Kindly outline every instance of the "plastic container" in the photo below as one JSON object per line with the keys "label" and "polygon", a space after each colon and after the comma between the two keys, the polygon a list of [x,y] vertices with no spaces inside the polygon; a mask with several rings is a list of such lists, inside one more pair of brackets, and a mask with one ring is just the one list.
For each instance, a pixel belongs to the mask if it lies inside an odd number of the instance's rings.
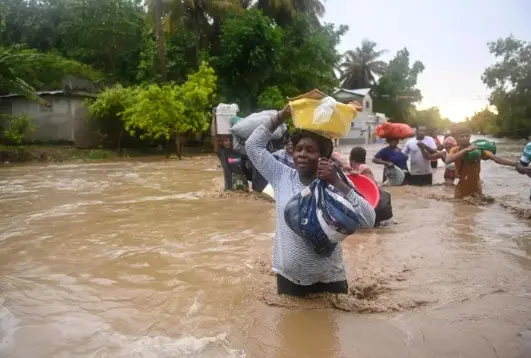
{"label": "plastic container", "polygon": [[363,175],[359,174],[360,175],[347,174],[347,176],[351,182],[355,185],[356,189],[360,192],[373,208],[376,208],[380,199],[380,192],[378,187],[376,183],[369,178]]}
{"label": "plastic container", "polygon": [[384,171],[386,177],[389,184],[389,185],[394,186],[398,186],[402,185],[405,179],[405,175],[404,171],[396,166],[391,167],[393,168],[385,168]]}
{"label": "plastic container", "polygon": [[349,133],[351,126],[351,122],[356,118],[358,113],[356,109],[353,105],[347,105],[337,102],[330,97],[326,97],[320,100],[309,98],[303,98],[295,100],[289,103],[290,105],[294,126],[298,128],[312,131],[329,138],[334,139],[343,137]]}

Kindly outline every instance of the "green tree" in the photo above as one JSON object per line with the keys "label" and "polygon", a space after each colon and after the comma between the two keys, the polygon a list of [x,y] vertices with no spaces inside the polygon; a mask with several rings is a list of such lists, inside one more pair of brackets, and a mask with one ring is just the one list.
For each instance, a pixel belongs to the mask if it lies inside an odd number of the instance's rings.
{"label": "green tree", "polygon": [[16,65],[22,57],[20,54],[14,53],[10,50],[0,49],[0,93],[19,93],[29,98],[37,98],[34,87],[32,86],[20,77],[20,71],[17,71]]}
{"label": "green tree", "polygon": [[279,110],[283,108],[286,104],[286,98],[282,94],[278,87],[274,86],[273,87],[269,87],[264,90],[258,97],[258,104],[260,108],[265,110],[268,109],[275,109]]}
{"label": "green tree", "polygon": [[0,116],[3,120],[3,126],[2,137],[3,141],[7,144],[12,144],[18,146],[22,145],[27,138],[35,129],[32,119],[26,114],[23,114],[19,116]]}
{"label": "green tree", "polygon": [[282,43],[280,59],[280,64],[277,68],[277,72],[272,78],[272,84],[277,85],[284,96],[295,96],[313,89],[318,88],[327,93],[331,93],[340,85],[333,70],[341,57],[336,48],[342,36],[349,28],[342,25],[338,27],[331,24],[326,24],[318,27],[312,26],[311,20],[303,16],[299,16],[292,25],[285,28]]}
{"label": "green tree", "polygon": [[155,84],[138,90],[131,105],[127,106],[121,115],[126,129],[133,135],[138,135],[142,138],[149,138],[154,139],[163,138],[168,139],[175,138],[177,156],[181,157],[181,143],[182,135],[191,132],[200,132],[205,130],[209,127],[210,118],[208,110],[216,87],[216,77],[213,69],[203,63],[198,72],[189,76],[187,81],[183,85],[171,84],[160,86]]}
{"label": "green tree", "polygon": [[221,54],[213,60],[216,72],[220,77],[220,85],[227,101],[236,102],[244,112],[256,108],[259,94],[263,92],[271,81],[279,64],[279,56],[281,52],[282,30],[272,25],[269,19],[258,10],[248,10],[245,15],[234,15],[223,24],[220,43],[221,49]]}
{"label": "green tree", "polygon": [[374,95],[374,107],[377,112],[385,113],[392,121],[397,122],[409,123],[414,120],[415,112],[415,108],[414,103],[419,102],[422,98],[421,92],[416,87],[418,76],[425,68],[421,61],[415,61],[412,66],[410,64],[409,51],[405,48],[397,52],[397,55],[389,63],[387,71],[379,80],[373,91]]}
{"label": "green tree", "polygon": [[[195,42],[193,32],[185,28],[181,28],[174,32],[166,34],[164,38],[165,60],[167,80],[179,83],[186,81],[187,75],[192,73],[197,70],[195,62]],[[160,82],[164,80],[160,71],[160,64],[159,60],[160,54],[156,35],[154,29],[146,28],[144,36],[144,40],[138,67],[137,80],[141,82]]]}
{"label": "green tree", "polygon": [[483,82],[492,90],[490,97],[490,104],[496,107],[498,115],[489,122],[488,130],[494,135],[527,138],[531,133],[531,42],[521,41],[511,36],[488,44],[490,53],[494,55],[498,60],[495,64],[486,69],[482,77]]}
{"label": "green tree", "polygon": [[100,72],[96,71],[89,66],[85,65],[73,60],[67,59],[55,53],[40,53],[31,49],[23,49],[16,47],[7,49],[0,47],[0,94],[13,93],[21,94],[31,99],[37,100],[45,104],[47,103],[36,95],[36,90],[46,90],[62,88],[63,79],[68,75],[80,76],[96,82],[102,80],[103,76]]}
{"label": "green tree", "polygon": [[496,134],[491,132],[497,130],[492,126],[496,124],[497,115],[491,111],[487,107],[481,111],[474,114],[471,118],[467,118],[466,123],[470,129],[473,133],[490,134]]}
{"label": "green tree", "polygon": [[[220,24],[227,14],[241,11],[241,4],[239,0],[171,0],[163,2],[163,12],[166,20],[168,33],[173,34],[174,27],[181,28],[188,28],[194,33],[195,55],[196,66],[198,67],[201,61],[201,53],[204,48],[208,50],[209,46],[208,42],[214,41],[216,37],[209,36],[213,31],[219,39]],[[156,1],[163,1],[161,0],[148,0],[148,7],[153,8],[152,4]]]}
{"label": "green tree", "polygon": [[261,10],[278,24],[282,26],[287,26],[293,24],[300,15],[310,20],[311,24],[318,27],[320,24],[319,19],[322,18],[325,13],[325,8],[323,2],[320,0],[258,0],[256,3],[256,7]]}
{"label": "green tree", "polygon": [[122,138],[124,133],[123,114],[125,110],[133,105],[139,89],[138,87],[126,87],[118,84],[101,92],[95,100],[87,100],[85,104],[89,110],[92,120],[96,121],[98,127],[103,136],[104,144],[117,147],[120,152],[121,148]]}
{"label": "green tree", "polygon": [[365,88],[373,86],[376,82],[376,76],[381,76],[386,72],[387,64],[379,59],[387,50],[376,50],[377,44],[371,40],[364,39],[362,42],[361,47],[358,47],[354,50],[347,51],[344,55],[344,61],[338,66],[341,73],[340,78],[342,87],[348,89]]}
{"label": "green tree", "polygon": [[140,0],[64,0],[65,4],[65,16],[58,28],[62,38],[60,49],[61,53],[67,57],[90,65],[95,68],[104,72],[115,80],[125,83],[135,83],[142,42],[142,33],[144,26],[144,11]]}
{"label": "green tree", "polygon": [[414,111],[414,115],[412,119],[409,123],[411,125],[419,125],[426,126],[428,129],[433,130],[437,129],[439,131],[449,130],[452,126],[452,122],[447,118],[442,117],[440,111],[438,107],[431,107],[426,109]]}

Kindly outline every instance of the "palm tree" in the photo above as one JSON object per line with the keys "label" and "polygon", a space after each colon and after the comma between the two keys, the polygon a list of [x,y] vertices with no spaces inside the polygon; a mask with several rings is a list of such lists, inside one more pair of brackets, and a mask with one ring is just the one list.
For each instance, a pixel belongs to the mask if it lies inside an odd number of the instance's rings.
{"label": "palm tree", "polygon": [[155,7],[156,7],[155,11],[156,21],[156,29],[159,51],[160,69],[163,81],[166,81],[166,76],[167,70],[166,66],[165,49],[165,41],[163,27],[162,23],[163,17],[163,4],[162,0],[156,0]]}
{"label": "palm tree", "polygon": [[147,0],[149,9],[154,9],[154,4],[162,3],[162,8],[163,14],[168,22],[168,32],[173,33],[173,24],[179,24],[192,28],[195,34],[196,55],[197,65],[200,65],[201,39],[205,37],[213,21],[216,27],[216,20],[221,18],[229,12],[238,11],[244,6],[248,6],[247,2],[243,0]]}
{"label": "palm tree", "polygon": [[344,55],[344,61],[339,65],[340,77],[340,81],[343,88],[353,89],[358,88],[366,88],[372,86],[376,83],[375,76],[380,76],[385,73],[387,69],[387,64],[383,61],[377,59],[382,55],[388,51],[386,50],[376,50],[377,44],[371,40],[364,39],[362,42],[361,47],[358,47],[354,50],[347,51]]}
{"label": "palm tree", "polygon": [[24,59],[24,57],[30,57],[35,55],[22,54],[16,53],[9,49],[0,49],[0,93],[15,93],[24,95],[28,98],[37,100],[39,99],[34,88],[19,76],[23,74],[17,72],[15,65]]}
{"label": "palm tree", "polygon": [[302,14],[308,17],[314,25],[320,25],[319,19],[325,14],[325,8],[321,0],[257,0],[256,7],[263,11],[268,16],[274,19],[279,25],[286,25],[292,22],[297,14]]}

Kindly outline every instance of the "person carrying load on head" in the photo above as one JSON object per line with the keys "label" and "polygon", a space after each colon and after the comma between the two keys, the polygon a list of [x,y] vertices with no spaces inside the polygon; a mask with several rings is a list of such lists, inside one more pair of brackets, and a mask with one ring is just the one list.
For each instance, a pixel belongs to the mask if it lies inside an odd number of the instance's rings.
{"label": "person carrying load on head", "polygon": [[341,196],[342,200],[346,200],[355,211],[360,227],[373,228],[375,220],[375,212],[369,203],[351,187],[340,178],[336,167],[330,158],[334,146],[331,140],[307,130],[300,130],[292,135],[294,168],[290,168],[277,160],[266,148],[274,130],[291,115],[291,106],[287,106],[258,127],[246,141],[246,151],[253,164],[271,185],[275,191],[276,205],[276,229],[273,254],[273,270],[277,276],[277,290],[279,294],[302,296],[312,293],[326,292],[335,293],[348,293],[345,265],[343,261],[341,245],[336,245],[328,257],[320,255],[300,236],[294,232],[286,222],[285,215],[286,206],[294,197],[299,195],[318,178],[333,187]]}
{"label": "person carrying load on head", "polygon": [[[398,148],[399,139],[395,138],[387,138],[386,141],[388,145],[377,152],[372,161],[373,163],[385,166],[382,183],[388,182],[392,185],[407,185],[407,163],[408,157]],[[405,180],[403,174],[401,182],[398,177],[396,181],[394,181],[397,171],[398,170],[402,171],[405,175],[406,179]]]}
{"label": "person carrying load on head", "polygon": [[481,160],[491,160],[501,165],[516,167],[518,163],[514,161],[494,155],[492,151],[480,149],[477,145],[471,144],[471,130],[464,126],[460,126],[454,129],[457,145],[451,149],[446,158],[445,163],[447,164],[455,163],[456,174],[459,179],[458,183],[455,188],[454,197],[461,198],[472,196],[482,195],[482,190],[480,178],[481,164]]}

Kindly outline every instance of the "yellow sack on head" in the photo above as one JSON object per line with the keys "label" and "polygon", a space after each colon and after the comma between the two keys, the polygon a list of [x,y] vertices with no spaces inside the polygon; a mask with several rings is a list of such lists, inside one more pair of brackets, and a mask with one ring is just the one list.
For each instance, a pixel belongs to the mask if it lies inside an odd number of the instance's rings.
{"label": "yellow sack on head", "polygon": [[348,134],[351,127],[351,122],[357,117],[358,109],[355,103],[346,105],[338,102],[331,97],[324,97],[320,99],[310,98],[300,98],[289,102],[294,125],[296,128],[308,130],[315,132],[331,139],[340,138]]}

